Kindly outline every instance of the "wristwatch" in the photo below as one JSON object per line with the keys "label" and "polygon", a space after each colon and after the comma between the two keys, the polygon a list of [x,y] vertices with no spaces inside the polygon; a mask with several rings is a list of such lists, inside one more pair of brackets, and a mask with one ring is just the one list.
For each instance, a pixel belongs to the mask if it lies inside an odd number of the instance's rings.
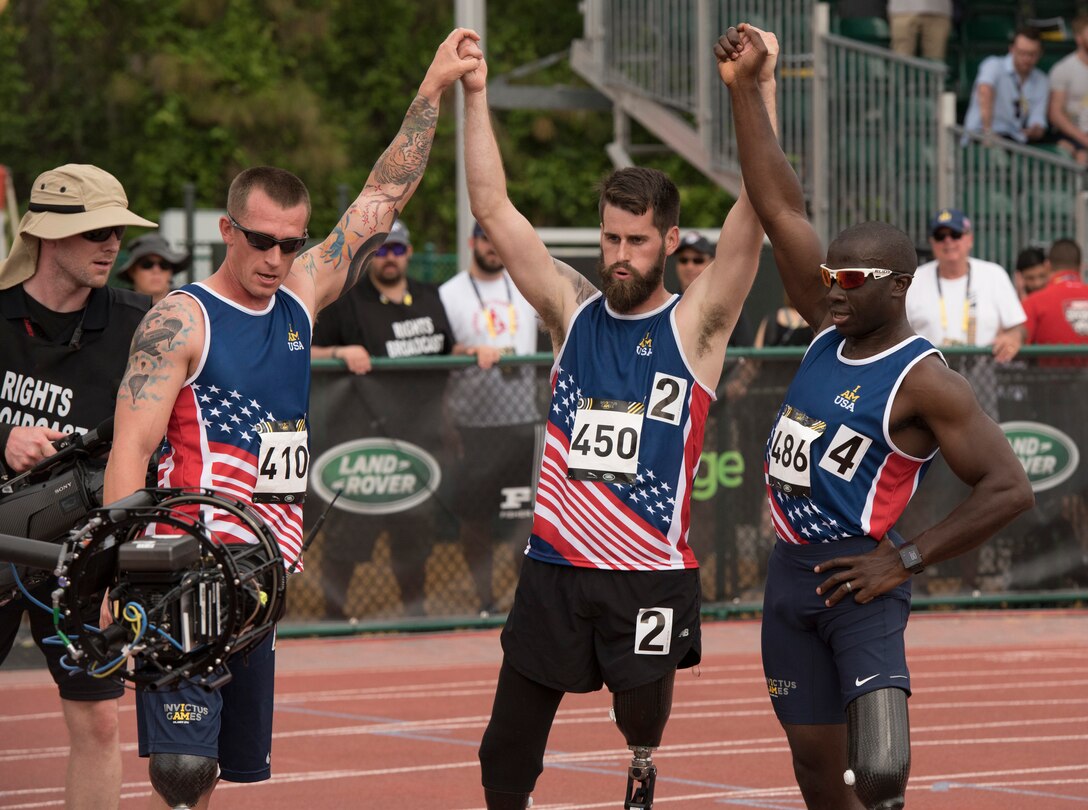
{"label": "wristwatch", "polygon": [[912,543],[906,543],[898,548],[902,563],[907,570],[914,574],[918,574],[924,571],[926,566],[919,549]]}

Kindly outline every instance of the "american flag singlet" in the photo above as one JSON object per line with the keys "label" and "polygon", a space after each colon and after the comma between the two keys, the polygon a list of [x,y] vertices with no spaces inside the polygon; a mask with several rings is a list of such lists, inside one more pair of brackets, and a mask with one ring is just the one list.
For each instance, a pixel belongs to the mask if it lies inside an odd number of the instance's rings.
{"label": "american flag singlet", "polygon": [[696,380],[680,346],[675,317],[678,295],[651,313],[624,316],[610,310],[600,292],[582,304],[571,320],[567,338],[551,370],[552,394],[534,512],[534,523],[526,555],[544,562],[590,568],[649,571],[694,568],[699,566],[688,544],[691,487],[699,465],[704,427],[713,392]]}
{"label": "american flag singlet", "polygon": [[[224,298],[199,283],[185,285],[173,294],[187,294],[197,301],[204,315],[205,337],[202,359],[194,376],[186,381],[174,404],[158,469],[160,487],[206,487],[252,505],[276,536],[287,567],[299,559],[302,543],[302,502],[308,466],[307,417],[310,382],[310,344],[312,324],[308,311],[295,294],[281,287],[263,311],[250,310]],[[202,518],[224,542],[254,542],[254,538],[235,517],[205,505]]]}

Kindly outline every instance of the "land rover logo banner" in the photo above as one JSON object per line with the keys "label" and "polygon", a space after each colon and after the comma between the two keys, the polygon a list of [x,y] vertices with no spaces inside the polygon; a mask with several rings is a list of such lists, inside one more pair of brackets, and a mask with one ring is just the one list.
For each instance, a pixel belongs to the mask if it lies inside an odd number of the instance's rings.
{"label": "land rover logo banner", "polygon": [[333,509],[364,515],[385,515],[404,512],[425,504],[442,507],[443,461],[447,443],[443,434],[442,395],[445,374],[438,371],[403,372],[354,376],[315,373],[311,405],[312,462],[308,486],[317,503],[307,509],[324,509],[338,490],[341,494]]}

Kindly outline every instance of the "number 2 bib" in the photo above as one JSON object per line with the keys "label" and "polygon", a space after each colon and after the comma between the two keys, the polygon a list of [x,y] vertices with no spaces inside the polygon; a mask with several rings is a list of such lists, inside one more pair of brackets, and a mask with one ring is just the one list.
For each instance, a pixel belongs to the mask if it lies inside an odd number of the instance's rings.
{"label": "number 2 bib", "polygon": [[304,502],[306,489],[306,476],[309,462],[308,435],[304,419],[296,422],[263,422],[258,427],[260,446],[258,458],[257,480],[254,488],[253,503],[277,503],[300,504]]}

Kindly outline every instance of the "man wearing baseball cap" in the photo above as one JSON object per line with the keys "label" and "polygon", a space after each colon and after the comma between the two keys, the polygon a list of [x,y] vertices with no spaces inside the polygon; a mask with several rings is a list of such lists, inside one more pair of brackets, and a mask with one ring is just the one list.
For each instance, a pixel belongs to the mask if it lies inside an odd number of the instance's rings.
{"label": "man wearing baseball cap", "polygon": [[913,328],[936,345],[991,346],[995,360],[1005,363],[1015,356],[1021,345],[1020,325],[1026,318],[1008,273],[1001,265],[970,257],[973,240],[971,220],[961,211],[954,208],[942,208],[930,220],[929,241],[935,259],[919,266],[907,294],[907,314]]}
{"label": "man wearing baseball cap", "polygon": [[[128,210],[128,199],[120,182],[108,172],[91,165],[68,164],[40,174],[30,192],[29,210],[21,221],[10,255],[0,266],[0,416],[0,477],[6,478],[29,469],[55,453],[54,442],[74,433],[85,433],[111,416],[134,332],[151,303],[146,296],[106,286],[126,226],[157,227]],[[120,802],[121,766],[118,735],[118,700],[124,687],[109,679],[96,679],[82,673],[71,675],[60,665],[64,647],[43,644],[43,639],[54,634],[51,615],[20,596],[0,608],[0,663],[5,659],[14,642],[24,611],[29,611],[32,633],[59,688],[71,746],[67,771],[65,803],[67,808],[116,808]],[[46,605],[57,582],[51,578],[30,589],[30,594]],[[97,625],[97,614],[84,619]]]}
{"label": "man wearing baseball cap", "polygon": [[[929,226],[929,242],[935,259],[918,267],[906,296],[906,313],[912,328],[936,346],[990,346],[993,360],[983,355],[947,355],[948,365],[968,379],[983,410],[996,421],[1000,421],[997,378],[994,362],[1003,363],[1013,359],[1022,345],[1021,326],[1027,318],[1008,272],[1001,265],[971,257],[973,230],[971,219],[960,209],[942,208],[932,216]],[[935,464],[930,473],[932,489],[937,514],[962,499],[967,489],[943,462]],[[941,570],[942,575],[958,575],[965,590],[972,593],[978,586],[979,549],[974,549],[949,562],[950,570]]]}

